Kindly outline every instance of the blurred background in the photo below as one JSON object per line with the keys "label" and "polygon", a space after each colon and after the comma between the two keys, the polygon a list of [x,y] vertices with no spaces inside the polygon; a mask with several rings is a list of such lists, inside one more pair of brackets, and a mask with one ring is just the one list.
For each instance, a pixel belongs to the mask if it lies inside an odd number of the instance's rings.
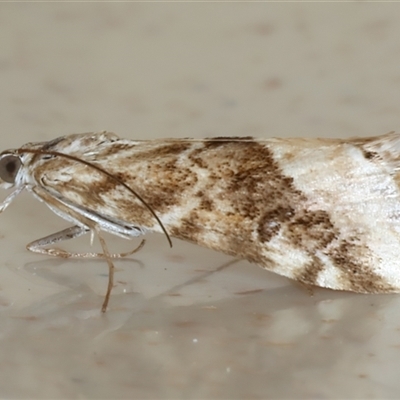
{"label": "blurred background", "polygon": [[[294,283],[248,263],[176,240],[171,251],[162,236],[150,236],[144,249],[130,260],[119,261],[116,287],[106,316],[99,312],[107,281],[107,267],[103,261],[55,260],[26,252],[25,243],[69,226],[28,195],[23,193],[0,218],[0,398],[180,398],[184,399],[271,398],[399,398],[400,341],[399,296],[367,296],[316,289],[312,295]],[[18,147],[26,142],[48,140],[68,133],[107,130],[132,139],[250,135],[259,137],[286,136],[344,137],[376,135],[400,129],[400,4],[376,2],[284,3],[149,3],[56,2],[50,3],[0,3],[0,149]],[[89,239],[84,237],[62,247],[76,251],[88,251]],[[137,244],[110,238],[109,245],[115,252]]]}

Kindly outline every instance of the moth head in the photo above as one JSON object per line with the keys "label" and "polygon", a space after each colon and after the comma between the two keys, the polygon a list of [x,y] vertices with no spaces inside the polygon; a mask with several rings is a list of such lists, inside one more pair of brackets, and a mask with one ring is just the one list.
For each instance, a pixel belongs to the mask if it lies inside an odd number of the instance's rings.
{"label": "moth head", "polygon": [[14,184],[19,171],[22,165],[21,159],[18,155],[7,153],[0,155],[0,179],[7,183]]}

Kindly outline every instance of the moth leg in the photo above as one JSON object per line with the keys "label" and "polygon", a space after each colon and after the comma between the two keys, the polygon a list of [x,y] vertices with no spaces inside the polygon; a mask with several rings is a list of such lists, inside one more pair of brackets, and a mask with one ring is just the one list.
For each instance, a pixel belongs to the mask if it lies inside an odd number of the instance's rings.
{"label": "moth leg", "polygon": [[109,278],[107,290],[102,306],[101,310],[104,314],[105,313],[108,305],[114,281],[114,274],[115,268],[113,263],[112,262],[111,255],[109,252],[106,242],[102,236],[101,235],[98,229],[96,229],[97,235],[98,237],[104,253],[103,253],[108,265],[109,269]]}
{"label": "moth leg", "polygon": [[24,188],[24,186],[21,186],[15,190],[4,199],[3,202],[0,203],[0,213],[4,211],[21,192]]}
{"label": "moth leg", "polygon": [[[79,237],[89,232],[91,229],[76,225],[32,242],[27,245],[26,247],[29,251],[40,254],[64,258],[103,258],[105,257],[104,253],[97,253],[93,252],[81,253],[70,252],[59,248],[46,248],[45,246],[53,245],[59,242]],[[109,257],[117,259],[129,256],[140,250],[145,244],[144,238],[139,245],[131,251],[122,253],[115,253],[109,254]]]}

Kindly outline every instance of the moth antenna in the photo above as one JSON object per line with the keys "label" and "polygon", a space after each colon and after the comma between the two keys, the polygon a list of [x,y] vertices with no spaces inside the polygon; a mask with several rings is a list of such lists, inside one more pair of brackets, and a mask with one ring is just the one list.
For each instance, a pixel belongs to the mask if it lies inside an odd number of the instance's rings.
{"label": "moth antenna", "polygon": [[172,241],[168,233],[160,219],[150,205],[134,190],[122,180],[115,176],[111,173],[98,166],[87,161],[71,155],[55,151],[51,151],[36,149],[17,149],[16,152],[18,154],[28,153],[37,154],[57,156],[72,160],[88,166],[92,168],[105,175],[124,187],[136,197],[150,212],[154,217],[161,228],[167,239],[170,247],[172,248]]}

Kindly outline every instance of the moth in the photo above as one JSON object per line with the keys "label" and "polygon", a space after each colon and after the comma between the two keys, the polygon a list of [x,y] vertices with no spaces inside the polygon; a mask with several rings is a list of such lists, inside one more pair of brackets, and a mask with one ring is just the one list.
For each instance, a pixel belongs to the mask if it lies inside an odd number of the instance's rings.
{"label": "moth", "polygon": [[[163,233],[171,246],[171,238],[179,238],[253,262],[266,269],[308,285],[364,293],[400,292],[400,134],[390,133],[382,136],[348,139],[279,138],[259,139],[248,137],[218,137],[201,140],[187,139],[133,140],[123,139],[109,132],[66,135],[47,142],[28,143],[21,147],[0,153],[0,188],[13,190],[0,205],[1,213],[25,188],[58,215],[71,223],[71,227],[28,244],[28,250],[57,257],[102,257],[107,261],[109,269],[109,283],[101,311],[106,311],[113,285],[114,266],[113,260],[133,253],[111,254],[101,233],[106,232],[129,239],[151,232]],[[57,243],[89,233],[99,238],[103,253],[72,253],[53,246]]]}

